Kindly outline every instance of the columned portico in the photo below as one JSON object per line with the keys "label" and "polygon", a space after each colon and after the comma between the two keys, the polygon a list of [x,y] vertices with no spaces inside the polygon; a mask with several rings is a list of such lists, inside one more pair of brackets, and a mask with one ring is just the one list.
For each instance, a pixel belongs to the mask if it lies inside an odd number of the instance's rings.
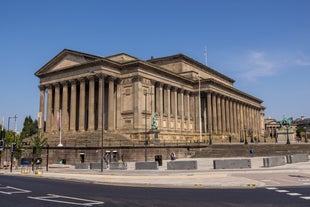
{"label": "columned portico", "polygon": [[[60,110],[62,114],[61,118],[62,130],[69,139],[79,139],[79,135],[83,134],[82,138],[91,137],[98,132],[102,131],[102,117],[104,117],[106,136],[111,138],[121,136],[131,140],[144,138],[145,127],[150,130],[152,117],[156,116],[158,121],[159,139],[184,140],[200,140],[200,132],[205,140],[209,133],[214,139],[222,139],[229,136],[242,137],[245,128],[252,129],[255,136],[261,137],[261,117],[264,109],[261,105],[262,101],[234,88],[232,79],[192,60],[188,57],[181,55],[143,61],[126,54],[121,54],[105,58],[65,50],[52,60],[52,64],[48,64],[40,69],[36,74],[40,79],[40,100],[39,111],[45,122],[45,132],[51,137],[58,135]],[[196,75],[200,73],[200,88]],[[145,126],[145,117],[148,122]]]}

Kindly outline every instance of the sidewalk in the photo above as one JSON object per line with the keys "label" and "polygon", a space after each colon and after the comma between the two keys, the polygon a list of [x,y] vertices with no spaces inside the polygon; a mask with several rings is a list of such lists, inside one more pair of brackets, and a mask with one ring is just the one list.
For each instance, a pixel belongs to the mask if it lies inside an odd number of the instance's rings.
{"label": "sidewalk", "polygon": [[[135,163],[131,162],[127,163],[127,170],[105,170],[101,173],[100,170],[88,170],[74,169],[74,167],[69,165],[50,165],[49,171],[42,170],[42,174],[21,174],[21,170],[14,170],[12,174],[7,170],[1,170],[0,174],[13,175],[29,176],[70,180],[100,184],[114,185],[160,187],[195,188],[247,188],[256,187],[279,186],[287,186],[310,185],[310,162],[303,162],[274,167],[263,167],[263,157],[246,158],[251,160],[252,167],[248,169],[230,169],[221,170],[213,169],[213,160],[220,158],[197,158],[198,170],[167,170],[167,160],[163,160],[163,166],[160,166],[158,170],[135,170]],[[194,160],[192,159],[178,159],[181,160]],[[243,159],[241,158],[230,158],[233,159]]]}

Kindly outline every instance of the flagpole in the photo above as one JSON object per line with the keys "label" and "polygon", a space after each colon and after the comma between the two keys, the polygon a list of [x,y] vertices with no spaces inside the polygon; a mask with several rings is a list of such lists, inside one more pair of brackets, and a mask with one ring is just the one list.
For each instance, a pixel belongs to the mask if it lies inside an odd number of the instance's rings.
{"label": "flagpole", "polygon": [[61,127],[62,129],[61,122],[61,117],[62,119],[61,112],[61,108],[59,112],[59,118],[58,116],[59,121],[58,119],[59,125],[59,132],[60,144],[59,142],[58,147],[62,147],[63,146],[62,141],[62,131]]}

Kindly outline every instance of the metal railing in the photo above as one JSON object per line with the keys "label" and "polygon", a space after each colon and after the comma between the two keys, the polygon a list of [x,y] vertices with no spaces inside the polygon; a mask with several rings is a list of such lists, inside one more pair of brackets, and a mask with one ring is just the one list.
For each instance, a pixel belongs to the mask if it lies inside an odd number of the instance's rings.
{"label": "metal railing", "polygon": [[[113,140],[108,140],[104,141],[104,147],[114,147],[133,148],[137,147],[137,148],[146,146],[151,147],[205,147],[210,144],[208,140],[203,140],[202,142],[196,141],[171,140],[163,140],[157,141],[157,142],[153,140],[147,141],[147,143],[146,144],[144,140],[136,140],[132,141],[124,140],[120,139],[120,140],[115,139]],[[86,148],[97,148],[102,145],[101,144],[101,143],[98,139],[97,141],[93,140],[72,140],[68,141],[64,140],[62,143],[64,148],[65,147],[72,147],[79,148],[77,147]],[[49,142],[49,146],[52,147],[56,147],[60,143],[56,141],[51,141],[53,142]]]}

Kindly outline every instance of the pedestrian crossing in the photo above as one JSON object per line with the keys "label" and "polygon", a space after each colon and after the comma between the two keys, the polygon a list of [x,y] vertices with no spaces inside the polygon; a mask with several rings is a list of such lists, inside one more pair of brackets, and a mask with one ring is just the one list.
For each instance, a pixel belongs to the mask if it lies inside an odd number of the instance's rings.
{"label": "pedestrian crossing", "polygon": [[304,195],[300,193],[294,192],[289,191],[291,190],[281,189],[280,189],[276,187],[269,187],[265,189],[268,189],[266,190],[274,191],[280,193],[284,193],[289,196],[298,197],[301,199],[308,200],[310,200],[310,192],[309,195]]}

